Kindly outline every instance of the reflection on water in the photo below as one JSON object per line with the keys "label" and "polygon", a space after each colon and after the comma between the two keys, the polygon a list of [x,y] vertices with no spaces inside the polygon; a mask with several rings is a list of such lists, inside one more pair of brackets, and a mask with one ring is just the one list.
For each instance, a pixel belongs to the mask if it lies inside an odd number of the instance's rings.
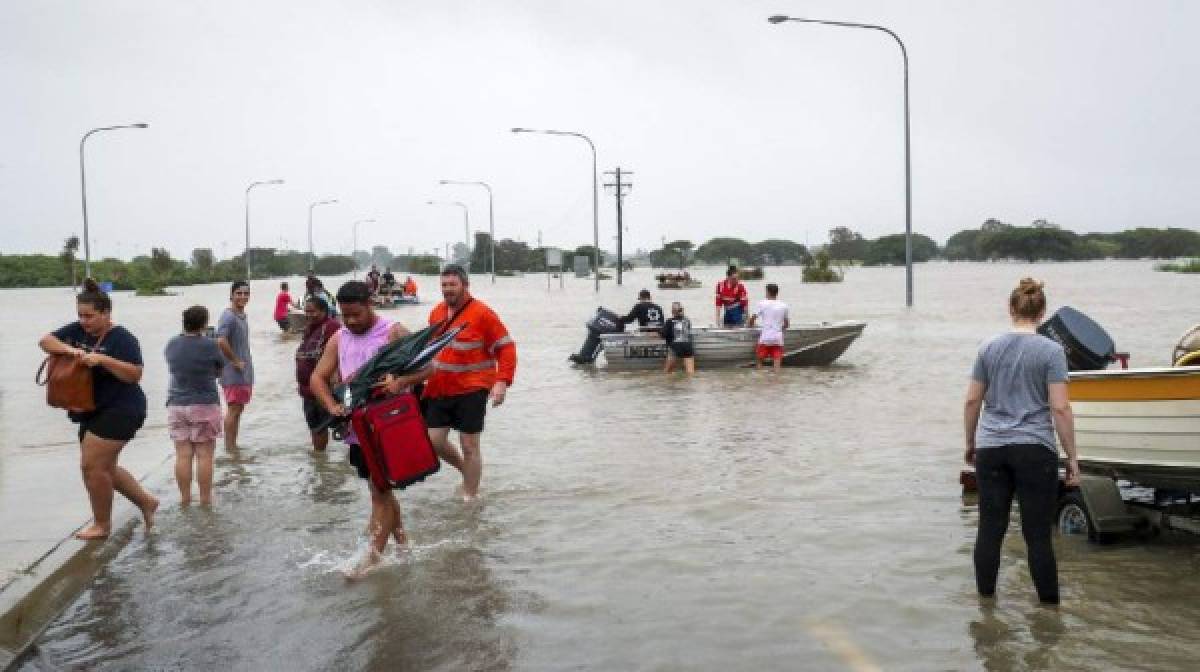
{"label": "reflection on water", "polygon": [[[1004,328],[1006,295],[1018,276],[1032,274],[1046,280],[1052,304],[1071,304],[1100,320],[1140,365],[1163,365],[1177,336],[1194,321],[1194,279],[1155,273],[1139,262],[1040,265],[934,264],[917,269],[917,308],[903,310],[903,269],[852,269],[841,286],[802,286],[794,269],[767,269],[797,319],[863,319],[870,323],[863,337],[836,366],[771,375],[747,370],[701,371],[691,380],[648,373],[608,374],[565,365],[596,302],[624,309],[651,274],[638,270],[623,290],[606,285],[598,301],[585,281],[548,292],[541,277],[506,279],[477,289],[507,322],[521,349],[518,379],[505,406],[488,416],[484,506],[466,510],[451,497],[458,478],[450,467],[400,495],[413,545],[361,584],[348,585],[335,570],[355,554],[369,509],[363,485],[346,466],[341,446],[313,455],[291,384],[291,350],[268,320],[271,283],[255,283],[252,336],[260,382],[247,414],[238,456],[219,454],[216,510],[165,508],[152,542],[136,537],[44,637],[25,668],[432,669],[838,669],[873,664],[885,669],[1191,669],[1199,652],[1194,630],[1200,619],[1200,547],[1193,538],[1172,536],[1099,548],[1070,538],[1058,544],[1064,606],[1059,611],[1036,607],[1018,529],[1010,530],[996,603],[982,606],[974,594],[971,560],[976,518],[974,504],[959,497],[961,399],[974,349],[983,338]],[[0,452],[23,443],[13,413],[42,418],[39,401],[11,393],[34,355],[0,352]],[[173,326],[161,324],[165,306],[120,296],[117,308],[151,354],[159,352]],[[53,326],[60,312],[31,292],[19,312]],[[195,301],[220,306],[225,288],[188,288],[169,311]],[[655,297],[683,301],[692,315],[709,314],[707,289]],[[162,403],[163,366],[147,365],[147,389],[156,408]],[[420,322],[428,306],[393,312],[409,325]]]}

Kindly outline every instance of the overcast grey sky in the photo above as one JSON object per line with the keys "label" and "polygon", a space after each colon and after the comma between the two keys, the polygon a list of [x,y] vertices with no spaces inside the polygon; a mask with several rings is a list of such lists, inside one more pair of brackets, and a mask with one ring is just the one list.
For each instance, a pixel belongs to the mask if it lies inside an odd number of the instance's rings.
{"label": "overcast grey sky", "polygon": [[[885,24],[898,32],[910,48],[915,229],[939,240],[992,216],[1020,224],[1042,216],[1076,230],[1106,231],[1136,226],[1197,226],[1200,92],[1199,2],[1012,1],[562,1],[532,0],[323,2],[11,0],[0,8],[0,134],[0,213],[5,229],[0,252],[55,251],[67,235],[81,232],[77,147],[80,135],[93,126],[145,121],[151,129],[100,134],[88,141],[89,203],[95,254],[129,256],[157,244],[183,257],[195,246],[242,250],[244,187],[254,179],[284,178],[288,184],[254,192],[252,244],[304,248],[308,202],[339,197],[341,204],[317,210],[315,236],[318,253],[349,250],[351,220],[368,218],[359,243],[428,250],[462,238],[460,211],[424,205],[429,198],[459,198],[470,203],[473,229],[487,227],[484,192],[437,186],[440,178],[490,180],[496,191],[496,236],[570,246],[591,242],[590,155],[582,141],[508,133],[512,125],[579,130],[595,139],[602,171],[619,165],[636,173],[626,209],[630,246],[657,246],[662,236],[700,241],[716,235],[822,241],[831,226],[849,226],[871,237],[904,230],[901,70],[898,47],[881,33],[798,24],[768,25],[771,13]],[[615,225],[611,198],[601,198],[601,244],[611,248]]]}

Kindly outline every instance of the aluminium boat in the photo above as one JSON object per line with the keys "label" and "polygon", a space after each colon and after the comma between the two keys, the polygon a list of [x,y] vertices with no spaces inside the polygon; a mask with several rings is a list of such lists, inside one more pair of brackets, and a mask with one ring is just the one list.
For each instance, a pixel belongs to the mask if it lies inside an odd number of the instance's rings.
{"label": "aluminium boat", "polygon": [[[866,322],[855,321],[793,325],[785,331],[783,365],[788,366],[822,366],[832,364],[861,335],[866,326]],[[692,333],[697,368],[753,366],[760,328],[693,327]],[[600,340],[608,371],[625,371],[658,369],[663,367],[667,352],[667,344],[656,331],[600,334]]]}

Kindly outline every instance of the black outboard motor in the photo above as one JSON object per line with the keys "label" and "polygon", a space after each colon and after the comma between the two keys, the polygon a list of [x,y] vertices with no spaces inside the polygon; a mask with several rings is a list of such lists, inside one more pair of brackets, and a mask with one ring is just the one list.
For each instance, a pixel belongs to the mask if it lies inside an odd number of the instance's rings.
{"label": "black outboard motor", "polygon": [[624,331],[624,326],[620,320],[620,316],[601,306],[587,322],[588,335],[579,352],[571,355],[569,359],[573,362],[579,364],[593,363],[601,350],[601,334],[619,333]]}
{"label": "black outboard motor", "polygon": [[1038,333],[1061,344],[1065,351],[1069,369],[1073,371],[1101,370],[1117,359],[1113,340],[1103,328],[1084,314],[1068,306],[1064,306],[1057,310],[1051,317],[1038,327]]}

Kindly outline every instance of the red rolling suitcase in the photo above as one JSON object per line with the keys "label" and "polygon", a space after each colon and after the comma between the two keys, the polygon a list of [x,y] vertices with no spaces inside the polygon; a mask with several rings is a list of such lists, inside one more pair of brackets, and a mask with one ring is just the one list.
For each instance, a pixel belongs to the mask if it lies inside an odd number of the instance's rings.
{"label": "red rolling suitcase", "polygon": [[402,489],[438,471],[440,463],[428,436],[417,397],[410,392],[374,401],[354,411],[351,417],[351,424],[358,439],[371,480],[381,490]]}

